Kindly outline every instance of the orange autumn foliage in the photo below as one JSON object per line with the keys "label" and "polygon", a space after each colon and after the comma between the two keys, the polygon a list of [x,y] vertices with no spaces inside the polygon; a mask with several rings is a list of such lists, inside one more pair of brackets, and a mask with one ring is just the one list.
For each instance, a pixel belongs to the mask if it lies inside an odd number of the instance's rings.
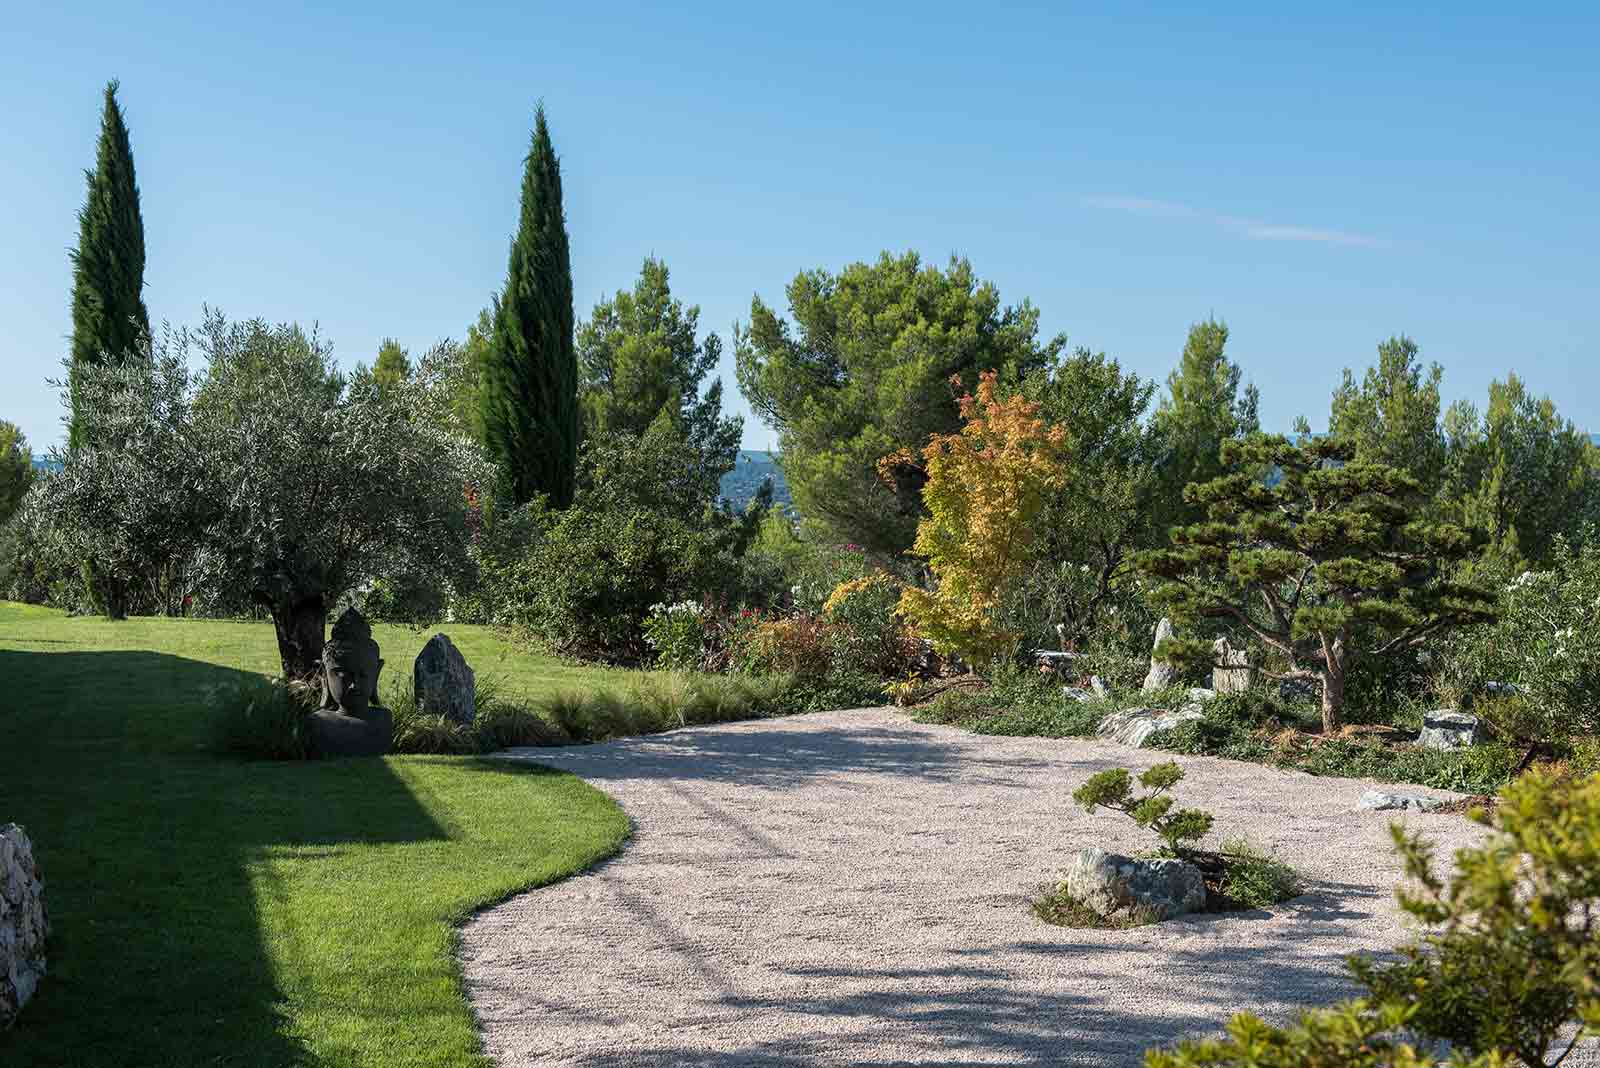
{"label": "orange autumn foliage", "polygon": [[[906,588],[896,610],[944,655],[955,654],[977,667],[1014,650],[1020,636],[1003,627],[998,616],[1006,594],[1034,548],[1034,523],[1049,493],[1064,481],[1068,461],[1064,428],[1050,426],[1039,415],[1040,406],[1018,395],[999,400],[996,372],[981,375],[975,395],[963,395],[959,402],[964,425],[958,433],[935,435],[921,453],[928,480],[921,493],[928,515],[919,524],[914,551],[927,560],[936,582],[933,590]],[[907,449],[879,461],[880,472],[915,460]]]}

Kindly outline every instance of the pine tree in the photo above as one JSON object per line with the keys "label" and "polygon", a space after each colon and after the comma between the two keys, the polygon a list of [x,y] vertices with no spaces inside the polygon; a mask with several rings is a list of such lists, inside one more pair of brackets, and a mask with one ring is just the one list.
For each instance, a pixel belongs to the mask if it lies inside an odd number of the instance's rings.
{"label": "pine tree", "polygon": [[509,478],[513,495],[519,503],[544,493],[553,507],[566,508],[574,494],[579,417],[570,254],[563,209],[559,162],[551,144],[543,105],[539,105],[522,187],[519,228],[511,246],[506,284],[496,304],[492,344],[485,356],[479,402],[485,447]]}
{"label": "pine tree", "polygon": [[[109,359],[120,360],[135,351],[140,338],[149,334],[148,314],[142,298],[145,246],[138,190],[127,128],[116,95],[119,82],[111,81],[104,90],[104,108],[95,169],[85,172],[87,183],[86,201],[79,214],[80,240],[71,257],[74,265],[73,328],[70,359],[72,368]],[[86,413],[78,411],[78,390],[71,389],[72,408],[69,430],[69,446],[84,443]]]}
{"label": "pine tree", "polygon": [[1166,486],[1165,496],[1179,514],[1175,518],[1191,521],[1199,518],[1198,511],[1178,505],[1187,483],[1208,481],[1221,473],[1220,450],[1224,442],[1242,438],[1259,430],[1257,388],[1246,384],[1241,394],[1242,369],[1225,354],[1230,332],[1226,324],[1211,318],[1191,326],[1178,367],[1168,377],[1168,393],[1161,401],[1152,421],[1168,458],[1159,466]]}
{"label": "pine tree", "polygon": [[410,377],[412,369],[408,351],[394,338],[385,338],[382,342],[372,370],[372,375],[381,392],[390,392]]}
{"label": "pine tree", "polygon": [[[1205,511],[1206,521],[1173,530],[1173,548],[1140,554],[1138,565],[1154,582],[1153,598],[1180,626],[1208,619],[1228,622],[1260,646],[1271,661],[1255,665],[1267,679],[1301,680],[1321,687],[1324,732],[1339,730],[1348,669],[1357,659],[1415,645],[1440,631],[1492,619],[1492,598],[1482,589],[1456,580],[1457,566],[1477,551],[1476,539],[1458,527],[1418,518],[1424,498],[1418,481],[1395,467],[1355,459],[1355,447],[1332,437],[1297,446],[1281,436],[1256,435],[1223,444],[1220,459],[1228,474],[1186,488],[1184,500]],[[1156,651],[1159,658],[1196,667],[1216,667],[1212,645],[1195,639],[1166,639]],[[1265,485],[1260,473],[1276,468],[1280,476],[1275,485]]]}

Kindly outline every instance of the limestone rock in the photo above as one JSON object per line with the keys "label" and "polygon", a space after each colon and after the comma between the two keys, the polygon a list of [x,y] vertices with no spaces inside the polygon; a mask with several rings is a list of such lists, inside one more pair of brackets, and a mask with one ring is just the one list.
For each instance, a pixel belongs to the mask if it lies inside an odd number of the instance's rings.
{"label": "limestone rock", "polygon": [[1235,650],[1225,637],[1219,637],[1213,645],[1216,666],[1212,673],[1212,688],[1219,694],[1241,693],[1247,691],[1254,681],[1254,671],[1249,665],[1246,653],[1242,650]]}
{"label": "limestone rock", "polygon": [[1178,670],[1175,666],[1159,662],[1153,656],[1154,649],[1163,641],[1174,636],[1174,631],[1169,618],[1163,617],[1157,625],[1154,634],[1150,667],[1143,684],[1143,691],[1147,693],[1158,691],[1174,685],[1178,678]]}
{"label": "limestone rock", "polygon": [[1141,707],[1114,712],[1103,720],[1097,729],[1098,737],[1133,747],[1142,747],[1149,737],[1158,731],[1171,729],[1182,723],[1202,718],[1203,712],[1198,704],[1189,704],[1175,712],[1157,708]]}
{"label": "limestone rock", "polygon": [[1073,686],[1064,686],[1061,691],[1068,699],[1079,702],[1084,702],[1096,699],[1096,694],[1090,690],[1085,688]]}
{"label": "limestone rock", "polygon": [[1168,919],[1203,908],[1206,902],[1206,889],[1202,873],[1196,866],[1178,859],[1138,859],[1090,848],[1080,850],[1071,858],[1060,882],[1060,888],[1080,903],[1105,917],[1156,921]]}
{"label": "limestone rock", "polygon": [[15,824],[0,825],[0,1031],[8,1027],[31,997],[46,969],[45,943],[49,932],[48,918],[43,899],[43,885],[33,854],[32,843],[21,827]]}
{"label": "limestone rock", "polygon": [[1446,750],[1469,746],[1478,742],[1479,722],[1477,717],[1450,709],[1441,709],[1424,714],[1422,729],[1416,743],[1427,748]]}
{"label": "limestone rock", "polygon": [[1215,699],[1217,695],[1217,690],[1199,687],[1191,687],[1187,692],[1187,696],[1189,703],[1203,703]]}
{"label": "limestone rock", "polygon": [[1095,696],[1105,698],[1110,696],[1110,690],[1108,686],[1100,676],[1096,675],[1092,675],[1089,680],[1089,687]]}
{"label": "limestone rock", "polygon": [[1357,808],[1374,811],[1402,810],[1431,811],[1439,808],[1446,803],[1438,799],[1416,794],[1389,793],[1375,789],[1369,789],[1362,795]]}
{"label": "limestone rock", "polygon": [[448,636],[437,632],[425,645],[414,663],[414,686],[418,710],[428,714],[441,715],[463,726],[471,726],[475,717],[475,674]]}

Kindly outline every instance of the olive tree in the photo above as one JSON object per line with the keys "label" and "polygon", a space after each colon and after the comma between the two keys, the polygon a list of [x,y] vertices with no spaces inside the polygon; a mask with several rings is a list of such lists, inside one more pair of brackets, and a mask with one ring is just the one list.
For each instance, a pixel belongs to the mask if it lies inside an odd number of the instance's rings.
{"label": "olive tree", "polygon": [[154,346],[146,337],[126,360],[97,364],[79,363],[62,391],[63,401],[77,399],[78,438],[59,458],[62,469],[42,482],[28,509],[34,526],[43,523],[59,549],[78,562],[91,587],[92,601],[112,620],[150,608],[174,615],[194,588],[199,529],[203,520],[204,470],[197,458],[201,447],[188,415],[192,378],[184,359],[182,337],[167,331]]}
{"label": "olive tree", "polygon": [[[77,507],[62,518],[85,544],[106,532],[106,517],[147,514],[163,501],[175,517],[174,543],[192,547],[194,575],[209,588],[231,590],[271,613],[285,677],[307,678],[319,667],[328,611],[341,596],[378,577],[401,582],[440,582],[469,572],[466,499],[493,484],[493,470],[475,445],[428,418],[410,382],[382,390],[371,380],[351,383],[336,370],[328,343],[292,324],[232,323],[210,310],[198,331],[169,334],[150,358],[110,370],[93,369],[80,377],[119,397],[124,442],[160,442],[159,448],[81,449],[68,452],[64,474],[79,480]],[[135,553],[109,561],[131,578],[151,562]],[[198,349],[204,369],[190,375],[186,357]]]}

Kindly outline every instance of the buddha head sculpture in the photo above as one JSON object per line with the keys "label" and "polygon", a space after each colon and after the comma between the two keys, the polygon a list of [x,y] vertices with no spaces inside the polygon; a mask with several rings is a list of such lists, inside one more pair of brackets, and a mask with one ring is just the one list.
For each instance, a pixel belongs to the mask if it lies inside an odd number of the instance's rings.
{"label": "buddha head sculpture", "polygon": [[344,714],[360,716],[377,703],[378,676],[383,663],[367,622],[355,608],[348,608],[336,622],[329,641],[325,644],[322,657],[323,675],[324,709],[336,709]]}

